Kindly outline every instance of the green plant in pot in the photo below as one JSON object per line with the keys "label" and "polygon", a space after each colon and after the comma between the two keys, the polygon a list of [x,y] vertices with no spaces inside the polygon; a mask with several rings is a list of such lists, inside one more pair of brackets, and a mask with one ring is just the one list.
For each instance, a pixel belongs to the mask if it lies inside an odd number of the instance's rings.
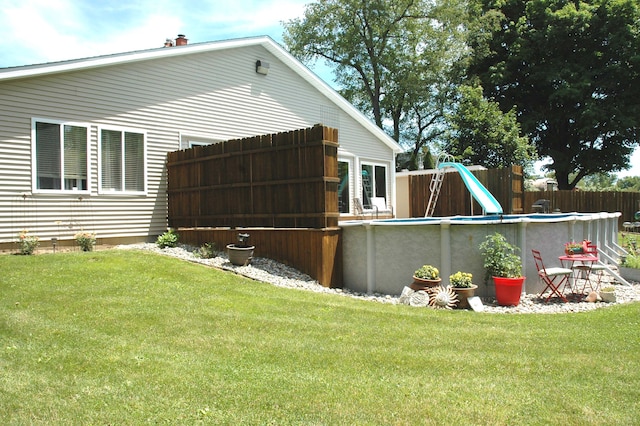
{"label": "green plant in pot", "polygon": [[441,279],[439,270],[435,266],[426,264],[414,271],[413,276],[413,282],[410,286],[410,288],[416,291],[421,290],[429,290],[434,288],[440,285]]}
{"label": "green plant in pot", "polygon": [[459,271],[449,276],[450,287],[457,295],[458,302],[457,307],[460,309],[468,309],[469,307],[468,298],[473,297],[477,288],[477,285],[473,284],[473,277],[471,273]]}
{"label": "green plant in pot", "polygon": [[480,244],[479,248],[484,260],[483,265],[486,271],[485,282],[488,282],[490,277],[493,281],[496,289],[496,298],[499,305],[508,306],[513,306],[519,304],[522,288],[525,278],[522,274],[522,262],[518,253],[521,250],[516,246],[510,244],[502,234],[497,232],[486,237],[484,241]]}
{"label": "green plant in pot", "polygon": [[607,286],[609,287],[604,287],[600,290],[599,294],[602,301],[609,303],[616,303],[615,287],[611,286]]}

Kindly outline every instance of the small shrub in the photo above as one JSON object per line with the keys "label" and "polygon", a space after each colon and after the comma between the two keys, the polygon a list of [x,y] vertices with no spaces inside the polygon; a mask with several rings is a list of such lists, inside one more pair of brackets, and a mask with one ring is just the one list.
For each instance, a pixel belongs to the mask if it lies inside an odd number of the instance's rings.
{"label": "small shrub", "polygon": [[215,257],[217,250],[215,244],[216,243],[205,243],[200,247],[199,247],[195,253],[194,253],[196,257],[204,259],[210,259],[214,257]]}
{"label": "small shrub", "polygon": [[77,243],[80,247],[82,251],[88,252],[92,251],[96,243],[96,235],[97,234],[85,231],[81,231],[76,233],[74,237]]}
{"label": "small shrub", "polygon": [[640,256],[633,255],[629,254],[631,255],[626,256],[622,264],[623,267],[631,268],[640,269]]}
{"label": "small shrub", "polygon": [[436,267],[430,265],[424,265],[414,272],[414,276],[418,278],[433,280],[440,278],[439,271]]}
{"label": "small shrub", "polygon": [[473,284],[472,281],[472,275],[473,274],[459,271],[449,277],[451,286],[457,288],[471,288]]}
{"label": "small shrub", "polygon": [[17,241],[19,245],[20,253],[24,255],[31,255],[39,245],[39,238],[34,235],[30,235],[27,229],[21,231],[18,235],[18,241]]}
{"label": "small shrub", "polygon": [[176,247],[179,239],[178,234],[176,234],[174,230],[170,228],[164,233],[157,238],[156,243],[157,246],[162,249],[167,248],[171,248]]}

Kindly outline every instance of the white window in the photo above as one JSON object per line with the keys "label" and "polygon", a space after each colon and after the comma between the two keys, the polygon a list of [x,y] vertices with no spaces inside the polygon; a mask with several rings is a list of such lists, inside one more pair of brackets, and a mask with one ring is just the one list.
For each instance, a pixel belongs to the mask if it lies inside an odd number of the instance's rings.
{"label": "white window", "polygon": [[89,149],[88,126],[84,124],[38,119],[32,119],[32,156],[33,160],[32,185],[34,192],[51,192],[78,191],[85,192],[89,191],[90,184],[88,171],[89,167]]}
{"label": "white window", "polygon": [[350,162],[348,161],[338,160],[338,173],[340,181],[338,188],[338,203],[339,213],[350,213],[350,202],[351,198],[350,183]]}
{"label": "white window", "polygon": [[377,164],[373,164],[361,163],[361,176],[363,201],[363,207],[366,209],[373,209],[372,198],[376,197],[380,198],[384,198],[385,201],[388,200],[387,193],[387,168],[385,165]]}
{"label": "white window", "polygon": [[146,135],[143,131],[101,128],[99,132],[99,192],[115,192],[141,194],[146,193]]}

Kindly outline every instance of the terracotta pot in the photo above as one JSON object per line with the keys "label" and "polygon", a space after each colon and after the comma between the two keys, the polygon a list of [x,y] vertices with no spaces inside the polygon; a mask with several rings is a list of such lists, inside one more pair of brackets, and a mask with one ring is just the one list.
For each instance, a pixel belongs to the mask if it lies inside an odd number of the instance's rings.
{"label": "terracotta pot", "polygon": [[427,291],[431,291],[440,285],[442,279],[440,278],[434,280],[428,279],[420,278],[413,276],[414,281],[410,286],[411,289],[415,291],[423,290]]}
{"label": "terracotta pot", "polygon": [[249,264],[252,258],[255,247],[256,246],[240,247],[234,244],[230,244],[226,246],[229,260],[232,264],[239,266],[245,266]]}
{"label": "terracotta pot", "polygon": [[495,283],[496,298],[499,305],[504,306],[517,306],[519,303],[522,291],[522,287],[526,277],[509,278],[501,277],[493,277],[494,285]]}
{"label": "terracotta pot", "polygon": [[468,288],[450,287],[457,295],[458,300],[457,309],[469,309],[470,307],[468,302],[468,298],[473,297],[475,293],[475,290],[479,287],[473,283],[472,287]]}

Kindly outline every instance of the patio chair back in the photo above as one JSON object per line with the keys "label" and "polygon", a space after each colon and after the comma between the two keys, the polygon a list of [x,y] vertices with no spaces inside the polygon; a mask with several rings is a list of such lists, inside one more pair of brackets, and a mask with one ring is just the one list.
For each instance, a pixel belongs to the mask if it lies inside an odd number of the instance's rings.
{"label": "patio chair back", "polygon": [[545,287],[540,294],[541,297],[548,290],[550,290],[550,294],[546,299],[548,302],[552,296],[555,295],[565,302],[569,302],[564,295],[567,286],[571,287],[569,279],[573,270],[559,267],[546,268],[539,250],[531,250],[535,261],[539,279],[545,284]]}

